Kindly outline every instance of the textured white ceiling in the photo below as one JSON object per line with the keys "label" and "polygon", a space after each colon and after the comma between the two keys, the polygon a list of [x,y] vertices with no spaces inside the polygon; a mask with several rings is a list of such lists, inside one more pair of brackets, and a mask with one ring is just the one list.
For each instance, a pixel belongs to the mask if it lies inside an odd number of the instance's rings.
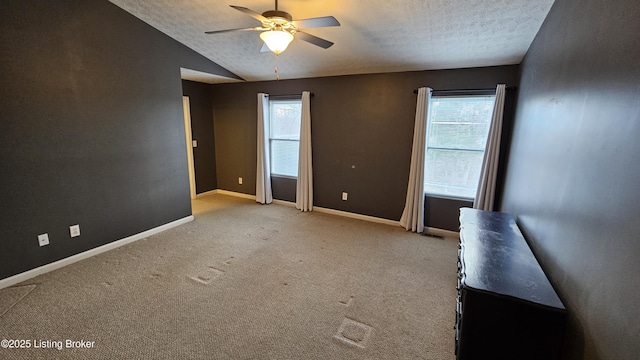
{"label": "textured white ceiling", "polygon": [[[521,61],[551,7],[553,0],[406,0],[400,1],[378,0],[279,0],[279,9],[291,13],[293,20],[332,15],[341,23],[341,27],[313,28],[304,31],[336,43],[327,50],[296,39],[277,59],[280,78],[284,79],[370,73],[459,68],[514,64]],[[116,5],[248,81],[275,80],[276,56],[271,52],[260,53],[262,44],[257,31],[237,32],[208,35],[204,31],[261,25],[258,21],[230,7],[234,5],[246,7],[258,13],[274,9],[274,0],[109,0]],[[217,83],[238,81],[217,76],[207,78],[206,74],[199,74],[198,81]],[[189,71],[183,71],[183,78],[189,78]]]}

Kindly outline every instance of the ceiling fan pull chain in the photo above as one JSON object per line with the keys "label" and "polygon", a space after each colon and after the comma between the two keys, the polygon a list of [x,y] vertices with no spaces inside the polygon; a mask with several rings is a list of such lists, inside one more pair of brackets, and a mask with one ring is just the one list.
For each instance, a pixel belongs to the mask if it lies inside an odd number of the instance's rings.
{"label": "ceiling fan pull chain", "polygon": [[276,75],[276,80],[279,80],[278,67],[278,54],[275,55],[276,64],[274,68],[274,71]]}

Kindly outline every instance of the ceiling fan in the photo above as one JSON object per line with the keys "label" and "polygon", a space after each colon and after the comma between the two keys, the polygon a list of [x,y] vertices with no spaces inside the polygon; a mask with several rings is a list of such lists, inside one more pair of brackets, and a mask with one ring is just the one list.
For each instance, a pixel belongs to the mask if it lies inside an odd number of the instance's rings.
{"label": "ceiling fan", "polygon": [[248,15],[261,22],[261,26],[222,30],[210,31],[204,32],[207,34],[214,34],[238,31],[263,31],[260,35],[265,44],[261,51],[271,51],[278,55],[284,51],[295,37],[325,49],[331,47],[334,43],[329,41],[301,31],[301,29],[323,27],[340,26],[340,23],[332,16],[319,17],[300,20],[293,20],[292,16],[286,12],[278,10],[278,0],[275,0],[275,10],[269,10],[260,14],[244,7],[231,5],[229,6]]}

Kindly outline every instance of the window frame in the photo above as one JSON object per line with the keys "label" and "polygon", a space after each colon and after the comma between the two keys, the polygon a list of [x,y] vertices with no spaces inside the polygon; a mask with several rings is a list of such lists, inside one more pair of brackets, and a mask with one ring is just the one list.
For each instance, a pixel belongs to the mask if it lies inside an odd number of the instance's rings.
{"label": "window frame", "polygon": [[294,139],[282,138],[274,137],[272,131],[272,121],[271,117],[272,111],[272,104],[277,103],[296,103],[302,105],[302,95],[296,96],[269,96],[269,137],[268,139],[269,143],[270,175],[273,177],[290,179],[297,180],[298,177],[297,174],[295,176],[286,174],[282,174],[273,172],[273,140],[280,141],[285,141],[296,142],[299,146],[300,140],[298,135],[298,139]]}
{"label": "window frame", "polygon": [[[481,90],[450,90],[432,91],[431,102],[433,103],[434,99],[439,98],[449,98],[453,97],[458,98],[468,98],[492,96],[495,103],[496,89],[483,89]],[[424,160],[426,168],[427,160],[427,153],[429,149],[449,151],[482,153],[483,157],[486,150],[486,142],[488,139],[488,131],[485,140],[485,148],[481,150],[453,148],[444,148],[440,146],[429,147],[429,143],[428,132],[425,141],[425,156]],[[458,195],[447,194],[432,192],[428,192],[426,188],[426,173],[423,182],[423,186],[425,186],[424,195],[433,198],[438,198],[456,200],[469,201],[471,202],[475,201],[475,196],[469,197]],[[429,113],[427,125],[427,129],[428,131],[431,124],[431,118],[432,104],[429,104]]]}

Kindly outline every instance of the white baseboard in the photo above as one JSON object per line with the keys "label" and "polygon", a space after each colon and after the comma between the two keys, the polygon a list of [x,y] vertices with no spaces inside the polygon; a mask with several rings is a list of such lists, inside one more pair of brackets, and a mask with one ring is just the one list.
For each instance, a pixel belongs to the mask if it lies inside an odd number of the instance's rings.
{"label": "white baseboard", "polygon": [[450,238],[459,239],[459,232],[455,232],[453,231],[435,228],[429,227],[425,227],[424,233],[428,235],[433,235],[445,237]]}
{"label": "white baseboard", "polygon": [[237,197],[246,199],[253,200],[255,201],[256,199],[255,195],[246,194],[237,192],[219,189],[218,189],[208,192],[207,193],[207,194],[211,193],[212,194],[219,194]]}
{"label": "white baseboard", "polygon": [[[314,206],[313,211],[345,217],[367,221],[395,226],[401,226],[399,221],[397,221],[381,218],[359,214],[338,210]],[[437,228],[425,227],[425,233],[445,237],[454,238],[459,239],[459,233],[452,231]],[[214,190],[199,195],[197,197],[212,194],[220,194],[248,199],[255,201],[255,196],[247,194],[225,190]],[[274,199],[272,204],[295,207],[295,202]]]}
{"label": "white baseboard", "polygon": [[194,216],[192,215],[186,217],[157,227],[95,248],[86,251],[39,267],[4,279],[0,280],[0,289],[2,289],[16,284],[45,273],[50,272],[71,264],[125,245],[167,230],[189,222],[194,220]]}
{"label": "white baseboard", "polygon": [[[336,215],[361,220],[373,222],[381,224],[394,225],[398,226],[401,222],[392,220],[379,218],[372,216],[357,214],[345,211],[323,208],[314,205],[313,210],[322,213]],[[255,200],[256,199],[255,195],[245,194],[233,191],[223,190],[214,190],[209,192],[212,193],[239,197],[246,199]],[[295,207],[296,205],[294,202],[274,199],[272,203],[278,205],[291,206]]]}
{"label": "white baseboard", "polygon": [[372,222],[377,223],[395,226],[400,226],[399,220],[397,221],[381,218],[365,215],[332,209],[313,206],[313,211],[335,215],[350,218]]}
{"label": "white baseboard", "polygon": [[286,200],[273,199],[272,203],[274,204],[286,206],[293,207],[295,208],[296,205],[295,202],[285,201]]}
{"label": "white baseboard", "polygon": [[[400,221],[396,221],[380,218],[364,215],[331,209],[314,206],[313,211],[351,218],[384,224],[398,226]],[[255,196],[247,194],[224,190],[215,190],[208,193],[215,193],[243,198],[248,199],[255,200]],[[274,199],[272,203],[278,205],[291,206],[295,207],[295,203],[287,201],[282,200]]]}
{"label": "white baseboard", "polygon": [[196,199],[213,194],[217,193],[219,191],[217,190],[210,190],[212,191],[203,192],[205,193],[196,194]]}

